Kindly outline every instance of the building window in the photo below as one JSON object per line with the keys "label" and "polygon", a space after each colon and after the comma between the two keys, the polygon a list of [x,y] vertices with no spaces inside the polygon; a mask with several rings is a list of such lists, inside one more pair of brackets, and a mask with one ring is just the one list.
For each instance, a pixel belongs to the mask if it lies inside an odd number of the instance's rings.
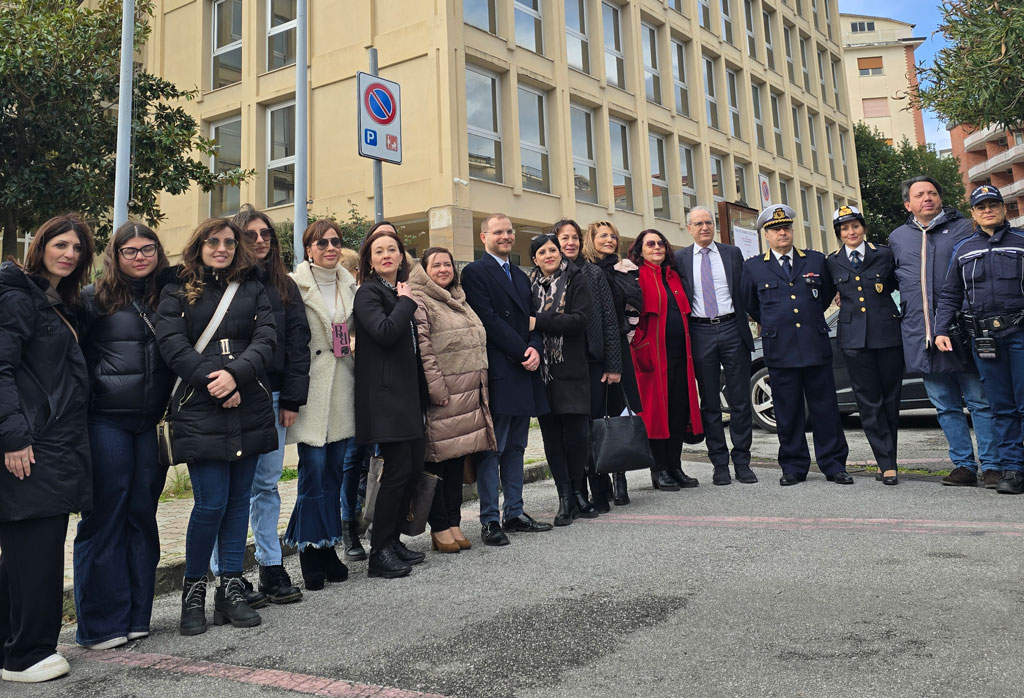
{"label": "building window", "polygon": [[570,121],[573,155],[575,195],[576,200],[593,203],[597,203],[598,198],[597,181],[597,167],[595,154],[593,124],[593,112],[580,107],[570,106]]}
{"label": "building window", "polygon": [[795,106],[792,109],[793,132],[794,148],[798,164],[803,165],[804,163],[801,135],[800,134],[800,121],[799,108]]}
{"label": "building window", "polygon": [[722,32],[722,38],[729,43],[733,43],[733,39],[732,24],[730,8],[730,0],[720,0]]}
{"label": "building window", "polygon": [[700,26],[705,29],[712,31],[711,19],[710,0],[698,0],[699,8],[699,16]]}
{"label": "building window", "polygon": [[538,54],[543,54],[541,0],[514,0],[514,9],[515,35],[516,45],[527,49]]}
{"label": "building window", "polygon": [[634,211],[634,206],[631,170],[630,165],[629,128],[627,124],[610,118],[610,135],[612,175],[614,205],[616,209]]}
{"label": "building window", "polygon": [[812,166],[815,172],[820,172],[819,166],[818,153],[816,143],[817,121],[816,115],[808,114],[809,145],[812,158]]}
{"label": "building window", "polygon": [[802,219],[805,237],[806,242],[809,244],[811,240],[810,233],[810,219],[809,196],[807,188],[801,186],[800,191],[800,195]]}
{"label": "building window", "polygon": [[[211,125],[210,136],[217,150],[211,160],[211,169],[214,174],[223,174],[241,168],[241,117],[232,118]],[[224,217],[233,216],[240,208],[240,189],[237,185],[219,184],[211,191],[210,215],[214,217]]]}
{"label": "building window", "polygon": [[811,0],[812,17],[812,21],[815,28],[820,30],[819,13],[818,4],[818,0]]}
{"label": "building window", "polygon": [[775,144],[775,154],[784,157],[783,135],[781,123],[781,113],[778,95],[774,92],[770,94],[770,101],[773,124],[772,122]]}
{"label": "building window", "polygon": [[766,52],[766,63],[769,69],[776,71],[773,37],[772,35],[771,16],[767,11],[762,13]]}
{"label": "building window", "polygon": [[490,33],[497,34],[496,23],[495,0],[463,0],[462,5],[464,22]]}
{"label": "building window", "polygon": [[790,27],[783,25],[783,32],[784,44],[787,67],[787,71],[790,82],[796,85],[794,62],[793,56],[791,31]]}
{"label": "building window", "polygon": [[739,106],[739,102],[737,80],[737,76],[735,72],[727,69],[726,73],[727,85],[728,107],[730,115],[730,135],[742,139],[741,120]]}
{"label": "building window", "polygon": [[671,43],[672,48],[673,74],[673,79],[676,107],[676,111],[683,116],[690,116],[688,88],[687,83],[686,58],[686,46],[683,42],[673,39]]}
{"label": "building window", "polygon": [[267,208],[294,203],[295,161],[295,106],[293,101],[289,103],[272,107],[268,111],[267,173]]}
{"label": "building window", "polygon": [[828,37],[830,40],[833,39],[833,31],[831,23],[831,17],[830,6],[831,0],[824,0],[824,6],[825,24],[827,32]]}
{"label": "building window", "polygon": [[747,203],[747,164],[735,164],[734,170],[735,178],[736,196],[735,200],[745,204]]}
{"label": "building window", "polygon": [[854,33],[869,32],[875,30],[875,23],[871,21],[866,22],[863,21],[859,22],[851,22],[851,32]]}
{"label": "building window", "polygon": [[653,196],[653,213],[655,217],[666,219],[670,218],[669,196],[665,150],[665,141],[663,137],[651,133],[649,137],[649,144],[651,168],[651,188]]}
{"label": "building window", "polygon": [[680,144],[679,148],[681,176],[681,182],[683,195],[682,199],[685,210],[688,211],[697,205],[696,176],[694,169],[692,147],[686,144]]}
{"label": "building window", "polygon": [[467,65],[466,74],[467,115],[469,172],[471,177],[497,182],[503,182],[501,131],[499,113],[499,76]]}
{"label": "building window", "polygon": [[839,140],[841,161],[844,177],[844,181],[848,186],[850,182],[847,157],[847,132],[841,130]]}
{"label": "building window", "polygon": [[890,115],[888,97],[882,97],[880,98],[866,98],[862,99],[863,114],[865,118],[886,117]]}
{"label": "building window", "polygon": [[826,204],[823,195],[820,193],[816,193],[816,199],[819,228],[821,234],[822,246],[823,251],[827,246],[827,241],[825,225],[826,213]]}
{"label": "building window", "polygon": [[667,0],[667,6],[671,9],[679,13],[683,13],[683,0]]}
{"label": "building window", "polygon": [[587,26],[586,0],[566,0],[566,37],[568,61],[569,66],[588,74],[590,73],[589,43]]}
{"label": "building window", "polygon": [[756,143],[759,148],[766,149],[765,132],[762,113],[762,91],[760,86],[752,83],[751,88],[752,106],[755,129],[755,137]]}
{"label": "building window", "polygon": [[720,201],[724,200],[724,172],[723,161],[721,157],[712,154],[710,158],[712,193],[714,199]]}
{"label": "building window", "polygon": [[296,0],[268,0],[268,22],[267,71],[294,64],[296,60],[295,38],[296,34]]}
{"label": "building window", "polygon": [[603,2],[602,7],[604,29],[605,77],[608,84],[624,90],[625,84],[624,59],[620,21],[620,11],[617,7]]}
{"label": "building window", "polygon": [[834,59],[831,63],[831,73],[834,104],[836,110],[842,113],[842,107],[840,87],[838,66],[839,62]]}
{"label": "building window", "polygon": [[550,192],[550,180],[549,157],[546,129],[546,101],[543,93],[520,86],[518,90],[522,180],[524,189],[548,193]]}
{"label": "building window", "polygon": [[242,59],[242,0],[216,0],[213,6],[213,44],[211,89],[215,89],[241,81]]}
{"label": "building window", "polygon": [[782,204],[790,205],[789,190],[789,182],[780,178],[779,183],[780,199]]}
{"label": "building window", "polygon": [[836,170],[834,150],[833,139],[833,135],[834,125],[827,122],[825,131],[826,139],[827,153],[829,164],[830,177],[834,180],[836,179]]}
{"label": "building window", "polygon": [[715,85],[714,72],[714,63],[712,59],[705,56],[703,59],[706,109],[706,117],[708,125],[713,128],[719,129],[718,109]]}
{"label": "building window", "polygon": [[883,75],[883,60],[881,56],[875,56],[873,57],[861,57],[857,59],[858,70],[860,76],[870,76]]}
{"label": "building window", "polygon": [[820,94],[822,101],[827,103],[827,91],[825,71],[825,51],[818,51],[817,54],[818,63],[817,63],[819,78]]}
{"label": "building window", "polygon": [[657,43],[657,28],[646,24],[641,24],[642,45],[644,68],[645,94],[648,101],[661,104],[660,72],[658,68]]}
{"label": "building window", "polygon": [[799,40],[799,47],[802,65],[802,71],[804,88],[807,92],[811,91],[811,84],[807,51],[807,43],[805,39],[801,38]]}
{"label": "building window", "polygon": [[754,24],[754,12],[752,0],[744,0],[745,25],[746,31],[748,55],[756,60],[757,56],[756,47],[756,36]]}

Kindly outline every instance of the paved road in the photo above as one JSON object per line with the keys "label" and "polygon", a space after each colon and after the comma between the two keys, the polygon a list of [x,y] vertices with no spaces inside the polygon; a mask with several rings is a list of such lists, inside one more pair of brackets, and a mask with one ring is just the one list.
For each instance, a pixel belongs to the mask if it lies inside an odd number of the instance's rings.
{"label": "paved road", "polygon": [[[1024,534],[1024,499],[978,489],[943,488],[931,477],[909,476],[897,487],[885,487],[864,475],[850,488],[827,483],[819,473],[798,487],[779,488],[776,469],[758,468],[762,483],[664,493],[653,491],[645,473],[630,473],[633,503],[607,515],[546,534],[518,535],[507,548],[475,547],[457,555],[432,555],[405,580],[366,579],[364,563],[354,564],[350,581],[308,594],[301,604],[266,609],[259,629],[211,628],[205,635],[185,639],[176,633],[179,599],[172,594],[157,599],[153,635],[123,650],[87,653],[67,646],[74,670],[70,677],[34,688],[3,684],[4,696],[296,696],[411,696],[417,691],[433,695],[542,698],[572,696],[1020,696],[1024,673],[1017,651],[1024,641],[1021,551]],[[547,480],[526,487],[527,510],[546,518],[554,513],[555,487]],[[694,462],[685,469],[709,483],[711,466]],[[478,542],[472,504],[465,509],[467,533]],[[428,549],[426,536],[412,541],[411,548]],[[297,559],[286,563],[298,579]]]}

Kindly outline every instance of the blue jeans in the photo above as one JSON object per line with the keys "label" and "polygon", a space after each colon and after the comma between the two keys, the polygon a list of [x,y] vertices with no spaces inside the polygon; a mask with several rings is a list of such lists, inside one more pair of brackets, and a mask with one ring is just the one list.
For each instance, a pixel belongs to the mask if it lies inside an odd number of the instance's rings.
{"label": "blue jeans", "polygon": [[[256,562],[262,566],[282,565],[282,553],[278,531],[281,503],[278,486],[282,473],[287,429],[280,424],[279,415],[279,391],[272,394],[274,415],[278,418],[275,424],[278,436],[278,450],[259,455],[251,491],[249,518],[254,537]],[[210,569],[217,576],[220,572],[216,544],[210,562]]]}
{"label": "blue jeans", "polygon": [[341,490],[341,513],[343,521],[351,521],[358,518],[361,510],[359,506],[358,498],[361,470],[367,451],[367,447],[358,443],[353,437],[348,442],[344,460]]}
{"label": "blue jeans", "polygon": [[194,504],[187,530],[185,577],[192,579],[204,576],[208,569],[213,548],[217,547],[221,574],[240,574],[243,570],[248,519],[249,501],[258,455],[251,455],[236,461],[199,461],[187,464],[193,490]]}
{"label": "blue jeans", "polygon": [[75,601],[78,621],[76,640],[79,644],[91,645],[135,632],[149,632],[153,600],[156,568],[160,557],[159,535],[156,519],[158,500],[166,480],[166,469],[159,464],[155,426],[151,420],[125,415],[96,416],[89,419],[89,433],[93,467],[93,509],[84,514],[78,526],[74,547],[74,569]]}
{"label": "blue jeans", "polygon": [[1003,470],[1024,471],[1024,443],[1022,439],[1022,421],[1024,417],[1024,330],[997,339],[998,359],[981,359],[974,353],[975,362],[978,367],[994,416],[1000,466]]}
{"label": "blue jeans", "polygon": [[508,520],[523,514],[523,457],[529,434],[530,417],[492,414],[498,450],[489,453],[480,460],[477,467],[477,486],[480,502],[480,520],[482,524],[499,521],[499,479],[504,498],[503,519]]}
{"label": "blue jeans", "polygon": [[996,435],[993,414],[979,376],[969,372],[943,374],[939,373],[925,374],[922,378],[928,396],[936,409],[939,423],[947,439],[950,459],[956,468],[962,466],[977,473],[978,466],[975,460],[968,422],[962,408],[961,396],[970,411],[978,444],[978,455],[983,471],[1000,469]]}
{"label": "blue jeans", "polygon": [[297,448],[299,457],[297,497],[284,538],[286,543],[302,551],[311,545],[316,548],[331,547],[342,539],[342,527],[340,497],[344,460],[350,439],[344,439],[319,447],[299,443]]}

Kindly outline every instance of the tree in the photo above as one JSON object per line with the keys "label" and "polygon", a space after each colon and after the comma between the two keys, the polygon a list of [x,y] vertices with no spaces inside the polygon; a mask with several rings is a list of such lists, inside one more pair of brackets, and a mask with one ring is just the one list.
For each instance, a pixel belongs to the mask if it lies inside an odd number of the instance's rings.
{"label": "tree", "polygon": [[[358,251],[366,234],[373,223],[363,215],[352,201],[348,200],[349,210],[347,219],[339,221],[336,214],[332,212],[321,214],[309,213],[307,219],[307,226],[317,220],[328,219],[336,223],[340,229],[343,247]],[[290,269],[294,267],[293,245],[291,243],[294,229],[293,222],[288,219],[275,225],[275,229],[279,240],[282,244],[282,254],[285,265]]]}
{"label": "tree", "polygon": [[965,191],[959,168],[959,159],[954,157],[941,158],[931,149],[923,145],[913,146],[905,136],[896,147],[888,145],[882,133],[859,122],[854,126],[854,138],[860,179],[862,211],[865,217],[870,240],[884,244],[890,232],[905,222],[908,215],[902,201],[901,182],[914,176],[929,175],[939,182],[943,190],[943,205],[963,209],[965,204]]}
{"label": "tree", "polygon": [[1024,126],[1024,7],[1019,0],[955,0],[938,4],[944,16],[938,28],[949,44],[935,55],[931,66],[917,66],[921,85],[909,92],[911,101],[923,108],[932,109],[949,123],[971,125],[982,128],[995,124],[1010,130]]}
{"label": "tree", "polygon": [[[95,225],[100,248],[110,234],[116,152],[116,123],[119,80],[121,0],[98,0],[92,8],[70,0],[12,0],[0,3],[0,225],[3,231],[3,257],[16,253],[17,232],[28,230],[55,214],[77,210]],[[164,218],[157,203],[160,192],[182,193],[194,183],[207,192],[219,184],[237,184],[252,175],[252,171],[235,170],[217,175],[203,162],[215,153],[215,143],[197,134],[198,124],[179,104],[196,97],[197,91],[184,90],[137,67],[134,78],[132,166],[128,214],[155,226]],[[136,0],[135,46],[146,42],[153,5],[152,0]]]}

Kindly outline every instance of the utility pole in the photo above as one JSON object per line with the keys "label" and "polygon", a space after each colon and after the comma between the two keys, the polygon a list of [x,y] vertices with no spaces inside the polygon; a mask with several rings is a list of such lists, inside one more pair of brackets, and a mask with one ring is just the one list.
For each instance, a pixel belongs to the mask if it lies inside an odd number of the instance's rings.
{"label": "utility pole", "polygon": [[127,221],[129,192],[130,187],[133,84],[134,30],[135,24],[134,0],[123,0],[121,56],[116,151],[115,184],[113,211],[113,227],[115,231]]}
{"label": "utility pole", "polygon": [[294,263],[296,267],[303,259],[304,254],[302,238],[308,219],[308,39],[307,0],[296,0],[296,55],[295,80],[296,147],[293,225]]}

